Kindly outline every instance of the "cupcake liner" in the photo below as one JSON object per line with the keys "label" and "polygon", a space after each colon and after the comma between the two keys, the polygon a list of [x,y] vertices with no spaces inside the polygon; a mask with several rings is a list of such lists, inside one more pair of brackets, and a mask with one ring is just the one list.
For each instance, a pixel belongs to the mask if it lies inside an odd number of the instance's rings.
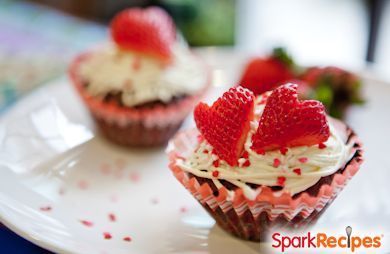
{"label": "cupcake liner", "polygon": [[135,108],[119,106],[115,103],[104,102],[100,99],[93,96],[89,95],[83,85],[83,80],[79,76],[77,71],[80,64],[88,58],[93,53],[89,52],[78,55],[71,64],[69,70],[69,76],[74,86],[83,99],[85,103],[94,117],[119,126],[124,127],[134,123],[142,122],[143,125],[149,128],[157,127],[163,127],[182,122],[192,109],[195,104],[202,96],[206,91],[211,81],[210,74],[208,80],[203,90],[195,94],[184,98],[166,105],[159,105],[149,108]]}
{"label": "cupcake liner", "polygon": [[74,86],[87,106],[102,134],[112,141],[118,144],[128,146],[152,146],[165,145],[180,127],[183,121],[192,110],[197,101],[203,96],[210,84],[210,74],[208,80],[203,89],[195,95],[187,96],[174,102],[164,105],[158,104],[154,106],[146,108],[134,108],[121,106],[113,102],[106,102],[96,97],[90,95],[84,87],[82,78],[78,75],[78,67],[93,53],[85,53],[78,56],[71,64],[69,70],[69,76]]}
{"label": "cupcake liner", "polygon": [[98,118],[94,118],[95,122],[98,126],[102,134],[110,140],[118,144],[125,146],[147,147],[154,146],[158,146],[165,145],[168,141],[177,131],[181,127],[182,122],[174,123],[166,126],[146,127],[140,122],[138,123],[131,123],[124,126],[120,126],[113,124],[107,122]]}
{"label": "cupcake liner", "polygon": [[274,192],[270,187],[264,186],[259,187],[259,192],[254,200],[247,199],[244,195],[242,189],[238,188],[234,191],[233,199],[228,195],[228,191],[225,187],[217,188],[211,180],[195,176],[181,169],[176,163],[177,159],[186,158],[189,154],[193,152],[198,142],[197,140],[198,132],[194,130],[179,133],[169,144],[168,151],[170,162],[169,167],[175,176],[187,190],[191,193],[216,221],[218,225],[230,233],[243,239],[255,241],[260,241],[265,239],[267,231],[275,226],[280,227],[301,227],[315,222],[325,209],[336,197],[358,170],[363,160],[362,155],[361,143],[351,129],[347,128],[339,122],[334,125],[339,129],[343,126],[348,138],[348,143],[354,144],[352,152],[354,155],[344,168],[333,174],[329,184],[322,184],[319,188],[318,193],[314,196],[305,191],[298,195],[292,196],[286,192]]}

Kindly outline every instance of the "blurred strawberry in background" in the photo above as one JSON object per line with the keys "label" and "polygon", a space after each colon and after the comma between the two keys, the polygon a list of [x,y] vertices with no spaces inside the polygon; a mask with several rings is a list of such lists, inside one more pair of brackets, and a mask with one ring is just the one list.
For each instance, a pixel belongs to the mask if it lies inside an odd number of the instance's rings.
{"label": "blurred strawberry in background", "polygon": [[294,64],[292,60],[286,53],[282,48],[276,48],[270,56],[263,58],[260,57],[250,60],[246,67],[242,77],[239,83],[242,86],[251,90],[256,94],[261,94],[267,91],[272,90],[286,81],[291,79],[295,76],[292,71]]}
{"label": "blurred strawberry in background", "polygon": [[343,117],[348,106],[352,104],[362,104],[364,101],[360,93],[362,82],[356,75],[340,68],[332,66],[326,67],[311,67],[306,70],[300,78],[307,83],[315,92],[311,97],[321,101],[327,108],[330,115],[339,118]]}
{"label": "blurred strawberry in background", "polygon": [[239,84],[251,90],[256,94],[260,94],[272,90],[281,85],[289,82],[298,84],[298,94],[303,99],[313,99],[321,101],[326,107],[329,115],[338,118],[343,118],[348,107],[353,104],[362,104],[364,101],[360,93],[362,82],[356,75],[340,68],[332,66],[324,67],[319,67],[315,66],[307,68],[297,65],[289,54],[282,48],[275,48],[270,56],[263,58],[254,58],[249,61],[243,73]]}

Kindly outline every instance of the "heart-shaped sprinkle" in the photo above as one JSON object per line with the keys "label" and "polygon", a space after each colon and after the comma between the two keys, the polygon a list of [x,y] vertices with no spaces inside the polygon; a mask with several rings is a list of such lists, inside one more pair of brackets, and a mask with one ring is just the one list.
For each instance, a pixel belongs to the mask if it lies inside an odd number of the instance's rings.
{"label": "heart-shaped sprinkle", "polygon": [[286,181],[286,177],[282,176],[281,176],[277,178],[277,184],[278,186],[282,186],[283,187],[284,186]]}
{"label": "heart-shaped sprinkle", "polygon": [[292,170],[294,171],[293,172],[298,175],[301,175],[301,169],[300,168],[296,168]]}

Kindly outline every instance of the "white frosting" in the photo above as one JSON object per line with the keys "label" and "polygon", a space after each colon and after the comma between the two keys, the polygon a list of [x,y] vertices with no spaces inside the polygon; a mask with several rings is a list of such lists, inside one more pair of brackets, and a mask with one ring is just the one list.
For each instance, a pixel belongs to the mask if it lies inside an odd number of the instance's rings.
{"label": "white frosting", "polygon": [[158,100],[165,102],[169,102],[174,96],[187,95],[193,94],[201,90],[206,85],[208,72],[204,64],[197,59],[184,45],[174,45],[173,50],[173,60],[168,66],[164,66],[159,59],[143,55],[138,54],[134,52],[120,50],[114,45],[110,44],[102,47],[94,51],[91,55],[80,67],[79,74],[88,84],[87,90],[93,96],[103,96],[111,92],[122,92],[122,103],[127,106],[134,106],[145,103]]}
{"label": "white frosting", "polygon": [[[317,183],[321,177],[331,175],[346,164],[352,156],[351,152],[352,144],[347,145],[330,121],[329,122],[331,135],[325,143],[326,148],[320,149],[318,145],[297,147],[289,148],[284,156],[279,150],[269,151],[264,155],[258,154],[250,148],[252,144],[252,136],[258,128],[258,121],[264,109],[264,104],[255,106],[255,118],[251,123],[251,128],[245,144],[245,149],[249,154],[250,167],[243,167],[242,165],[247,159],[242,158],[238,160],[239,166],[233,167],[221,160],[218,168],[213,166],[213,161],[217,159],[216,155],[212,154],[212,146],[205,141],[202,141],[193,153],[185,160],[178,160],[177,163],[182,169],[200,177],[208,178],[213,180],[217,187],[223,187],[219,181],[223,179],[237,186],[242,188],[246,197],[253,200],[257,195],[260,190],[255,190],[244,183],[249,183],[267,186],[277,186],[278,177],[286,177],[283,191],[286,191],[293,195],[307,189]],[[280,160],[280,165],[277,167],[273,167],[274,159]],[[219,174],[217,178],[212,176],[212,171],[218,170]],[[301,175],[296,174],[293,170],[299,168],[301,171]],[[258,96],[257,102],[261,101],[262,96]]]}

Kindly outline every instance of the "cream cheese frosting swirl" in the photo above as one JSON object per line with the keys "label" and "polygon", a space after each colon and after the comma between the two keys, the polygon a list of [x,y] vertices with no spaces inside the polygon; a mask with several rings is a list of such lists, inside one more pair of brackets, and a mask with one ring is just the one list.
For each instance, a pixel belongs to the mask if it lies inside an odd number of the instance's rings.
{"label": "cream cheese frosting swirl", "polygon": [[[256,131],[258,126],[258,122],[264,109],[265,104],[264,102],[269,93],[257,97],[255,107],[255,118],[251,123],[251,127],[245,145],[245,149],[248,153],[249,166],[243,165],[247,159],[241,157],[238,161],[240,165],[233,167],[221,160],[217,168],[212,163],[219,158],[212,153],[213,147],[205,140],[202,141],[191,155],[187,159],[177,161],[178,166],[184,170],[200,177],[211,179],[217,187],[222,187],[220,180],[225,180],[243,189],[244,193],[248,199],[253,199],[259,194],[260,188],[256,190],[247,185],[247,183],[265,186],[278,186],[278,180],[281,176],[285,180],[283,191],[286,191],[293,195],[305,190],[314,185],[319,181],[321,177],[331,175],[341,168],[350,160],[353,155],[351,151],[353,144],[346,144],[341,135],[333,126],[332,121],[328,121],[330,129],[330,138],[324,143],[325,147],[320,149],[318,145],[287,148],[289,149],[284,155],[278,150],[268,151],[263,155],[257,153],[251,149],[252,141],[252,136]],[[218,177],[213,177],[213,172],[218,169]],[[275,160],[279,162],[275,166]]]}
{"label": "cream cheese frosting swirl", "polygon": [[173,54],[172,61],[169,65],[165,66],[158,59],[144,55],[137,54],[136,52],[122,50],[113,44],[107,44],[93,51],[87,59],[81,66],[78,73],[87,84],[87,90],[92,96],[103,97],[109,93],[116,93],[121,92],[122,103],[127,106],[134,106],[149,102],[157,101],[168,102],[172,100],[175,96],[192,95],[200,91],[207,84],[208,74],[205,65],[196,57],[192,54],[186,46],[177,44],[173,45],[172,52]]}

